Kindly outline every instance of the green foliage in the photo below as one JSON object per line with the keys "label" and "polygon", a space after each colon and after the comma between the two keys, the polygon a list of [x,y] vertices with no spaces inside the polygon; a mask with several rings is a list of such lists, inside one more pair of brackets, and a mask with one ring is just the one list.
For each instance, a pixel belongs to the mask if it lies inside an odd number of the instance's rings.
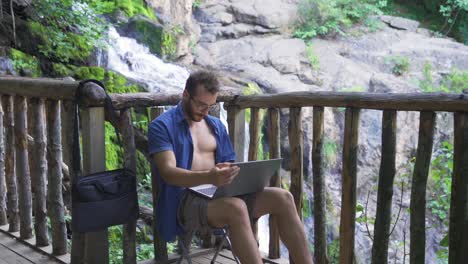
{"label": "green foliage", "polygon": [[68,63],[82,63],[88,58],[95,47],[101,45],[101,36],[105,28],[103,22],[89,7],[87,3],[83,2],[68,0],[45,0],[41,1],[33,1],[33,5],[38,17],[38,21],[31,21],[29,24],[30,28],[34,35],[40,39],[38,46],[39,52],[49,59],[55,62]]}
{"label": "green foliage", "polygon": [[428,207],[433,214],[444,224],[446,234],[439,244],[440,248],[437,252],[437,258],[440,263],[447,263],[448,257],[448,233],[449,217],[452,180],[453,168],[453,144],[449,142],[446,141],[442,142],[438,152],[434,156],[434,158],[431,163],[429,182],[429,200]]}
{"label": "green foliage", "polygon": [[356,222],[359,223],[365,223],[373,225],[375,224],[375,217],[370,217],[372,216],[367,215],[365,206],[360,203],[357,203],[356,208]]}
{"label": "green foliage", "polygon": [[202,0],[194,0],[192,6],[193,9],[199,8],[201,6]]}
{"label": "green foliage", "polygon": [[30,77],[38,77],[42,75],[39,65],[39,62],[36,57],[28,55],[28,54],[22,52],[22,51],[12,48],[11,47],[9,51],[10,55],[11,56],[9,56],[12,61],[13,66],[15,71],[18,72],[29,72],[33,75]]}
{"label": "green foliage", "polygon": [[81,67],[77,68],[75,72],[75,76],[79,79],[83,80],[84,79],[89,79],[104,80],[105,72],[104,68],[92,66],[94,67]]}
{"label": "green foliage", "polygon": [[313,213],[313,209],[312,204],[309,197],[308,197],[307,193],[303,193],[302,203],[303,205],[302,212],[304,220],[305,219],[312,217]]}
{"label": "green foliage", "polygon": [[108,1],[104,0],[97,1],[93,0],[86,0],[83,2],[86,2],[93,11],[97,14],[110,14],[114,12],[117,9],[115,3],[117,2],[113,0]]}
{"label": "green foliage", "polygon": [[147,6],[146,2],[143,0],[114,0],[116,8],[122,10],[128,17],[132,17],[140,14],[152,19],[156,19],[155,13],[154,12],[151,8]]}
{"label": "green foliage", "polygon": [[353,24],[361,21],[372,14],[380,14],[382,8],[386,6],[386,0],[301,0],[299,3],[299,17],[300,17],[297,28],[293,35],[296,37],[303,39],[309,39],[319,35],[336,34],[336,33],[344,35],[344,30]]}
{"label": "green foliage", "polygon": [[177,50],[177,36],[183,34],[183,30],[180,26],[176,25],[177,26],[173,26],[171,29],[163,31],[162,42],[162,56],[167,59],[175,59],[175,57]]}
{"label": "green foliage", "polygon": [[339,262],[339,254],[340,244],[339,239],[334,239],[328,246],[327,253],[328,251],[329,263],[330,264],[338,264]]}
{"label": "green foliage", "polygon": [[419,87],[425,92],[434,92],[457,93],[462,93],[464,89],[468,89],[468,71],[462,71],[455,68],[451,69],[450,73],[444,76],[439,84],[435,83],[432,76],[432,66],[430,63],[426,62],[423,67],[423,79],[419,80]]}
{"label": "green foliage", "polygon": [[318,57],[314,51],[313,49],[313,45],[312,44],[308,44],[306,48],[307,57],[310,63],[312,70],[319,70],[320,66],[320,62]]}
{"label": "green foliage", "polygon": [[395,75],[400,76],[408,72],[410,66],[408,58],[403,56],[392,56],[385,58],[385,63],[391,65],[392,67],[392,73]]}
{"label": "green foliage", "polygon": [[451,176],[453,171],[453,146],[450,142],[444,141],[438,153],[435,154],[435,158],[431,161],[430,179],[431,199],[428,206],[433,214],[440,220],[448,225],[448,214],[450,207],[451,184],[452,182]]}
{"label": "green foliage", "polygon": [[327,168],[331,168],[336,165],[337,161],[337,155],[338,147],[337,143],[333,140],[329,138],[325,138],[323,144],[323,151],[325,166]]}
{"label": "green foliage", "polygon": [[50,73],[50,75],[54,77],[58,77],[73,76],[75,67],[70,65],[66,65],[61,63],[52,63],[52,70]]}

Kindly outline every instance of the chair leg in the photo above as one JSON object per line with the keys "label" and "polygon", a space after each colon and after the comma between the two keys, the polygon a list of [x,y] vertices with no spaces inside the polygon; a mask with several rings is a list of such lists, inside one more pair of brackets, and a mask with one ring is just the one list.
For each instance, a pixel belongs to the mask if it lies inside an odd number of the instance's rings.
{"label": "chair leg", "polygon": [[215,254],[212,260],[211,259],[211,264],[214,264],[220,251],[221,251],[223,245],[223,241],[220,241],[220,242],[217,247]]}

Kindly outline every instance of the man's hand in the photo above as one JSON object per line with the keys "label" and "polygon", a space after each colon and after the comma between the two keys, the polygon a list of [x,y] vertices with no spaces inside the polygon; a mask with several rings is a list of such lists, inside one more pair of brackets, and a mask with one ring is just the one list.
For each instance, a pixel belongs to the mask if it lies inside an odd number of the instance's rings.
{"label": "man's hand", "polygon": [[238,175],[240,169],[238,166],[234,166],[233,167],[231,163],[218,163],[217,165],[210,170],[210,183],[214,185],[219,187],[219,186],[231,183],[234,178]]}

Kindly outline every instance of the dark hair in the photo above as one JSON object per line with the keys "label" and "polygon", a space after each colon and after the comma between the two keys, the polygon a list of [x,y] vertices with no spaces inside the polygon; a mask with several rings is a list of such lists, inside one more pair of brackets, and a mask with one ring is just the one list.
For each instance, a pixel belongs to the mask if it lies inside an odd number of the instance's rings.
{"label": "dark hair", "polygon": [[220,84],[216,74],[212,72],[200,70],[200,71],[195,72],[190,74],[190,75],[186,82],[185,90],[187,90],[190,95],[195,95],[196,89],[198,86],[202,86],[208,91],[213,94],[214,94],[219,91],[220,87]]}

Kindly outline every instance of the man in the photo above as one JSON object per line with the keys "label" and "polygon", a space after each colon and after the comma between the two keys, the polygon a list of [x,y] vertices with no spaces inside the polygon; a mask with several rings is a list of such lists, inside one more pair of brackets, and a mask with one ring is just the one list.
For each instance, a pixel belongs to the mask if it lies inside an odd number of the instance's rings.
{"label": "man", "polygon": [[156,164],[160,191],[157,209],[159,220],[158,230],[166,241],[172,241],[176,236],[204,227],[220,228],[229,226],[233,250],[242,263],[263,263],[251,227],[251,220],[266,214],[272,214],[277,217],[280,235],[295,263],[312,263],[311,255],[308,250],[304,229],[296,210],[292,195],[283,189],[266,187],[263,192],[236,197],[230,197],[208,200],[184,188],[204,184],[212,184],[218,186],[230,183],[239,172],[239,167],[230,165],[236,158],[225,127],[219,119],[208,115],[208,111],[215,105],[219,89],[219,82],[213,73],[201,71],[189,75],[181,102],[174,108],[166,112],[149,124],[149,152]]}

